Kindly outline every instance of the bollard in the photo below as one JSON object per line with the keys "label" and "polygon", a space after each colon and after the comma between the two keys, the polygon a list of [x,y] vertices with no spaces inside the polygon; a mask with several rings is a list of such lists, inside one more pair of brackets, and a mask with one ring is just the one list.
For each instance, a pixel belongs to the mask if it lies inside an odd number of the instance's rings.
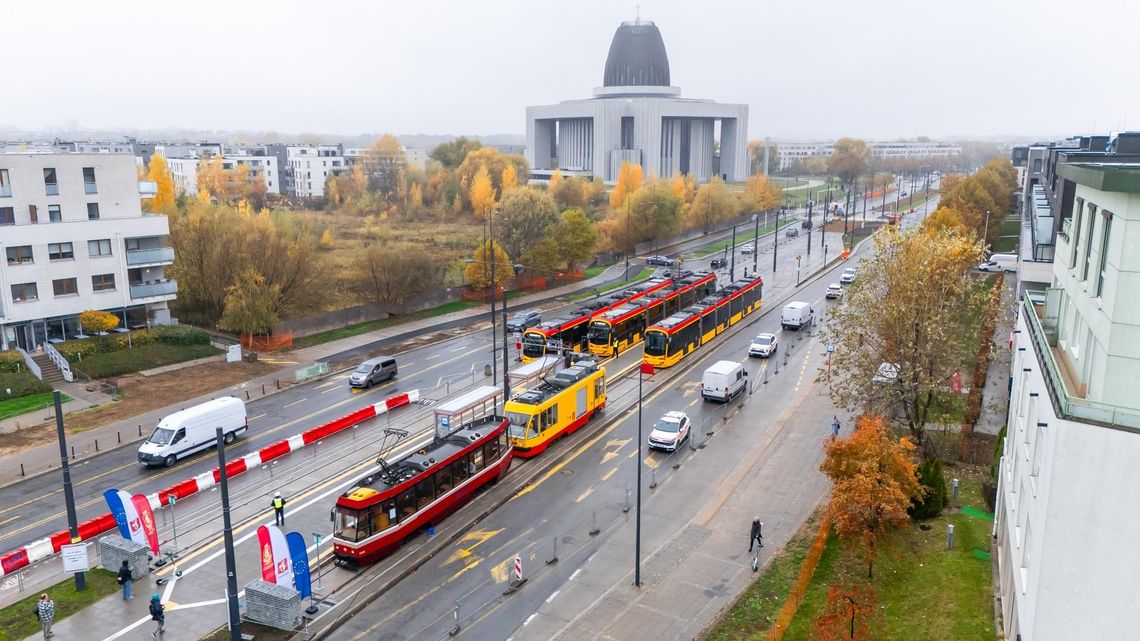
{"label": "bollard", "polygon": [[952,524],[948,524],[947,528],[946,549],[949,550],[954,548],[954,538],[955,526]]}
{"label": "bollard", "polygon": [[24,465],[25,464],[21,463],[20,464],[21,477],[23,477],[25,476]]}
{"label": "bollard", "polygon": [[623,513],[628,513],[630,509],[630,490],[628,486],[627,486],[625,494],[625,503],[622,510]]}
{"label": "bollard", "polygon": [[94,441],[95,451],[98,452],[99,450],[99,448],[98,439],[94,439]]}
{"label": "bollard", "polygon": [[71,446],[71,458],[74,460],[76,458],[74,446]]}
{"label": "bollard", "polygon": [[275,379],[276,388],[279,390],[281,389],[280,382],[280,380],[279,379]]}
{"label": "bollard", "polygon": [[552,546],[552,554],[551,558],[546,561],[546,565],[551,565],[558,562],[557,549],[557,537],[553,537]]}
{"label": "bollard", "polygon": [[600,531],[597,525],[596,511],[592,511],[592,527],[589,531],[589,536],[596,536]]}
{"label": "bollard", "polygon": [[651,482],[648,488],[653,489],[657,486],[656,475],[656,467],[651,470]]}
{"label": "bollard", "polygon": [[116,432],[117,436],[117,443],[121,444],[121,432],[119,431]]}
{"label": "bollard", "polygon": [[263,383],[261,387],[263,396],[266,394],[265,386]]}
{"label": "bollard", "polygon": [[459,615],[460,601],[456,601],[454,612],[454,617],[455,623],[454,627],[449,630],[448,634],[453,637],[457,635],[460,630]]}
{"label": "bollard", "polygon": [[450,380],[445,381],[445,388],[446,390],[445,394],[450,397]]}
{"label": "bollard", "polygon": [[951,486],[952,490],[952,496],[951,505],[956,505],[958,501],[959,491],[959,479],[953,477]]}
{"label": "bollard", "polygon": [[521,557],[517,555],[514,558],[514,580],[510,586],[502,594],[506,596],[510,595],[519,590],[528,580],[522,576],[522,564]]}
{"label": "bollard", "polygon": [[141,438],[141,424],[139,424],[138,427],[138,434]]}
{"label": "bollard", "polygon": [[768,376],[769,378],[768,370],[766,367],[764,370],[763,382],[764,386],[768,384]]}
{"label": "bollard", "polygon": [[250,400],[250,395],[248,390],[245,390],[245,393],[247,401]]}

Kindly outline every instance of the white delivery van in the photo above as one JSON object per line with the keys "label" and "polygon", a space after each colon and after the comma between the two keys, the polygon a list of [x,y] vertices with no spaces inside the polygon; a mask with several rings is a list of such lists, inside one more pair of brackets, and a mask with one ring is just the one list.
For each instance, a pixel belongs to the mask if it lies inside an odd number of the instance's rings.
{"label": "white delivery van", "polygon": [[225,397],[212,400],[174,413],[162,419],[150,437],[138,448],[138,462],[148,466],[172,466],[180,459],[216,444],[216,427],[223,428],[225,444],[231,443],[239,435],[248,429],[248,421],[244,401],[234,397]]}
{"label": "white delivery van", "polygon": [[1017,254],[1001,254],[995,253],[990,256],[989,259],[979,264],[976,268],[980,271],[989,272],[996,272],[1000,271],[1011,272],[1016,272],[1018,268],[1019,258]]}
{"label": "white delivery van", "polygon": [[782,311],[781,324],[784,329],[797,330],[797,331],[803,327],[812,325],[814,321],[814,311],[808,302],[794,301],[787,304]]}
{"label": "white delivery van", "polygon": [[747,373],[739,362],[725,360],[716,362],[704,372],[701,385],[701,393],[703,398],[707,400],[717,400],[723,402],[727,402],[745,389],[747,385]]}

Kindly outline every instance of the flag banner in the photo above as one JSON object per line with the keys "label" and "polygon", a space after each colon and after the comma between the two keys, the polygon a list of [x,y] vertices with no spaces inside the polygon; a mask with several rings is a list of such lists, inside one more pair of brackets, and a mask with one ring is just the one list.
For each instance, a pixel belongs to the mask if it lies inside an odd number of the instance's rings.
{"label": "flag banner", "polygon": [[270,541],[277,585],[294,589],[292,564],[290,560],[288,543],[284,534],[277,525],[267,526]]}
{"label": "flag banner", "polygon": [[654,368],[651,364],[643,362],[640,366],[640,373],[647,375],[653,375],[655,372]]}
{"label": "flag banner", "polygon": [[113,488],[106,490],[103,494],[120,532],[123,538],[145,545],[149,546],[140,516],[132,499],[126,492]]}
{"label": "flag banner", "polygon": [[311,597],[310,571],[305,540],[299,532],[288,532],[286,536],[292,564],[294,583],[302,598]]}
{"label": "flag banner", "polygon": [[273,558],[272,546],[268,526],[262,525],[257,528],[257,536],[262,580],[268,583],[277,584],[276,569],[276,565]]}
{"label": "flag banner", "polygon": [[143,535],[147,543],[156,557],[159,555],[159,540],[153,512],[148,499],[143,494],[137,494],[131,497],[131,499],[141,522]]}

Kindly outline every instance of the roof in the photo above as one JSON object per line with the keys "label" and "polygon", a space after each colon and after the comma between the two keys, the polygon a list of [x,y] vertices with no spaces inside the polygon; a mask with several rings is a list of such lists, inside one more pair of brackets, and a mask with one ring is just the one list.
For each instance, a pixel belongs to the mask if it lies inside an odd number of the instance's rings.
{"label": "roof", "polygon": [[1111,192],[1119,192],[1140,193],[1140,164],[1130,164],[1081,162],[1079,163],[1062,163],[1058,165],[1057,172],[1061,177],[1100,191]]}
{"label": "roof", "polygon": [[631,22],[623,22],[614,34],[606,61],[603,86],[608,87],[637,86],[670,87],[670,72],[668,59],[661,33],[653,22],[639,19]]}
{"label": "roof", "polygon": [[552,377],[545,379],[543,383],[510,399],[510,403],[516,403],[526,405],[539,405],[564,389],[583,379],[599,370],[596,362],[589,360],[582,360],[571,367],[562,370]]}

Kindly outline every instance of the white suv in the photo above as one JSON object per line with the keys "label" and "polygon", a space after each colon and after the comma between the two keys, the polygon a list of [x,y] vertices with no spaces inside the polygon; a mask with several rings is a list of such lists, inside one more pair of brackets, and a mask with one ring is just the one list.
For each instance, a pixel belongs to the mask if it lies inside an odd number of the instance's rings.
{"label": "white suv", "polygon": [[778,345],[776,335],[769,333],[761,333],[753,339],[749,348],[749,356],[754,356],[766,358],[771,356],[776,352]]}
{"label": "white suv", "polygon": [[659,449],[673,452],[690,436],[690,419],[684,412],[676,411],[670,411],[655,423],[648,439],[648,446],[652,449]]}

